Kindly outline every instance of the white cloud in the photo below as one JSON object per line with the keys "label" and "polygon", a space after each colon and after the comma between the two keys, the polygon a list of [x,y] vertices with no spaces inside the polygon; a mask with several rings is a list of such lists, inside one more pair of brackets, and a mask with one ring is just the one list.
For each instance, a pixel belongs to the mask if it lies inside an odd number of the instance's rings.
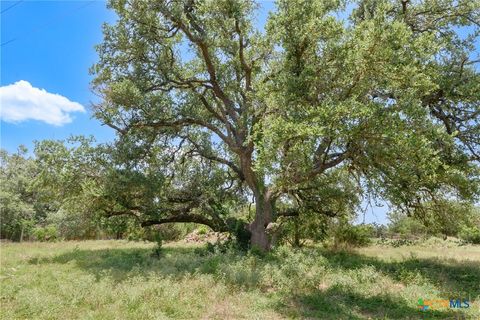
{"label": "white cloud", "polygon": [[1,120],[12,123],[17,123],[28,120],[36,120],[45,122],[57,126],[61,126],[72,121],[69,113],[76,112],[85,112],[85,108],[80,104],[72,101],[58,94],[49,93],[46,90],[33,87],[28,81],[21,80],[13,84],[0,87],[0,116]]}

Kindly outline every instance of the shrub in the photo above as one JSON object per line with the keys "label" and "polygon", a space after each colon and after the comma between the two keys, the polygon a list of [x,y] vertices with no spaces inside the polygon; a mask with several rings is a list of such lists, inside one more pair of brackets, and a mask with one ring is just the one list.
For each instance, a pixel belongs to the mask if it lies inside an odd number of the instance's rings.
{"label": "shrub", "polygon": [[476,244],[480,244],[480,228],[475,226],[467,227],[469,226],[464,226],[461,230],[459,234],[459,237],[463,240],[469,243]]}
{"label": "shrub", "polygon": [[360,247],[369,245],[371,242],[371,238],[374,232],[372,226],[363,224],[361,225],[352,225],[348,223],[340,223],[334,232],[334,247],[343,246],[347,246]]}
{"label": "shrub", "polygon": [[197,232],[199,235],[203,235],[207,234],[210,230],[209,228],[203,225],[201,225],[198,229],[197,227]]}
{"label": "shrub", "polygon": [[38,227],[34,228],[33,233],[34,238],[39,241],[54,241],[58,239],[58,232],[57,228],[53,225],[47,225],[49,226],[42,227]]}
{"label": "shrub", "polygon": [[371,224],[371,225],[373,232],[373,237],[378,238],[385,238],[388,234],[388,227],[385,225],[379,224],[375,222]]}
{"label": "shrub", "polygon": [[394,247],[409,246],[414,244],[414,241],[413,241],[409,239],[395,239],[397,240],[392,240],[390,243],[391,246]]}
{"label": "shrub", "polygon": [[422,221],[417,220],[413,217],[410,217],[403,213],[394,211],[388,214],[390,220],[389,229],[390,233],[400,235],[402,239],[406,239],[412,237],[412,236],[423,237],[427,234],[429,230],[425,226]]}
{"label": "shrub", "polygon": [[235,241],[234,246],[236,246],[242,251],[246,251],[249,249],[250,245],[250,238],[251,234],[247,227],[246,221],[245,223],[244,221],[237,219],[232,218],[227,221],[227,223],[229,227],[230,233],[234,235]]}
{"label": "shrub", "polygon": [[414,240],[405,238],[393,239],[381,238],[376,241],[376,244],[386,246],[396,247],[409,246],[418,244],[422,243],[418,240]]}
{"label": "shrub", "polygon": [[163,241],[162,236],[158,233],[154,236],[154,240],[156,244],[154,248],[153,247],[152,257],[159,258],[162,256],[163,252]]}

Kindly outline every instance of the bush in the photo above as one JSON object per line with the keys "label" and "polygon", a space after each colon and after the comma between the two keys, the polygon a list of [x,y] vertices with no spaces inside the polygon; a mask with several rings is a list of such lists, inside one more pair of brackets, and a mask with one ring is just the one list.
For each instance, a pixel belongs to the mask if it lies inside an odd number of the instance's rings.
{"label": "bush", "polygon": [[201,226],[197,228],[197,234],[202,235],[206,235],[210,230],[207,226],[201,225]]}
{"label": "bush", "polygon": [[414,244],[415,242],[409,239],[395,239],[397,240],[392,240],[390,243],[391,246],[394,247],[409,246]]}
{"label": "bush", "polygon": [[378,238],[385,238],[388,234],[388,227],[385,225],[379,224],[375,222],[371,224],[371,225],[373,232],[373,237]]}
{"label": "bush", "polygon": [[466,226],[464,226],[461,230],[459,234],[459,237],[466,242],[474,244],[480,244],[480,228],[475,226],[470,227]]}
{"label": "bush", "polygon": [[157,258],[158,258],[162,257],[163,253],[163,241],[162,236],[158,233],[154,236],[154,240],[156,244],[154,248],[153,247],[152,257]]}
{"label": "bush", "polygon": [[235,240],[234,245],[238,247],[242,251],[247,251],[250,247],[250,240],[251,234],[247,227],[247,223],[241,220],[233,218],[229,218],[227,222],[229,229],[230,233],[234,235]]}
{"label": "bush", "polygon": [[394,211],[388,214],[390,220],[389,229],[390,234],[400,235],[402,239],[408,239],[413,236],[420,237],[424,237],[430,232],[425,226],[422,221],[417,220],[413,217],[410,217],[401,212]]}
{"label": "bush", "polygon": [[369,245],[372,241],[371,239],[374,233],[373,226],[364,224],[360,225],[352,225],[348,223],[343,222],[338,225],[334,232],[334,247],[343,246],[347,246],[360,247]]}
{"label": "bush", "polygon": [[379,238],[381,239],[377,239],[376,244],[386,246],[396,247],[409,246],[413,245],[422,244],[419,240],[415,240],[404,238],[395,239]]}
{"label": "bush", "polygon": [[34,228],[33,233],[34,238],[39,241],[54,241],[58,239],[58,232],[57,228],[53,225],[49,225],[45,227],[38,227]]}

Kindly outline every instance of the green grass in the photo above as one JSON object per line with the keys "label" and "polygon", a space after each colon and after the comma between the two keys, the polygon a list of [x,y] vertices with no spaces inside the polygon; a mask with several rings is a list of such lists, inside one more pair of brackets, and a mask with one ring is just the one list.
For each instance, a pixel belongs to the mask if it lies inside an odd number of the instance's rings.
{"label": "green grass", "polygon": [[[138,242],[114,241],[86,241],[76,242],[1,244],[1,306],[0,319],[480,319],[480,246],[446,246],[438,243],[397,248],[373,246],[348,252],[334,252],[319,248],[306,248],[299,250],[280,248],[264,257],[248,254],[242,255],[231,253],[209,253],[203,247],[174,243],[166,245],[163,256],[159,259],[151,256],[153,244]],[[417,307],[417,299],[447,299],[456,297],[470,297],[471,308],[458,310],[442,309],[431,311],[420,311]]]}

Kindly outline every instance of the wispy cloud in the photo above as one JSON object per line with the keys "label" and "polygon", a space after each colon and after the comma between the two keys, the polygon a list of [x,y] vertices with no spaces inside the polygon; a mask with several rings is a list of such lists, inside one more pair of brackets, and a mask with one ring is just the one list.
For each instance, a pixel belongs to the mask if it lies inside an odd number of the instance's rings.
{"label": "wispy cloud", "polygon": [[4,122],[17,123],[28,120],[36,120],[45,122],[57,126],[61,126],[73,121],[69,113],[76,112],[85,112],[85,108],[81,104],[71,101],[67,98],[58,94],[49,93],[46,90],[33,87],[28,81],[21,80],[13,84],[0,87],[0,117]]}

